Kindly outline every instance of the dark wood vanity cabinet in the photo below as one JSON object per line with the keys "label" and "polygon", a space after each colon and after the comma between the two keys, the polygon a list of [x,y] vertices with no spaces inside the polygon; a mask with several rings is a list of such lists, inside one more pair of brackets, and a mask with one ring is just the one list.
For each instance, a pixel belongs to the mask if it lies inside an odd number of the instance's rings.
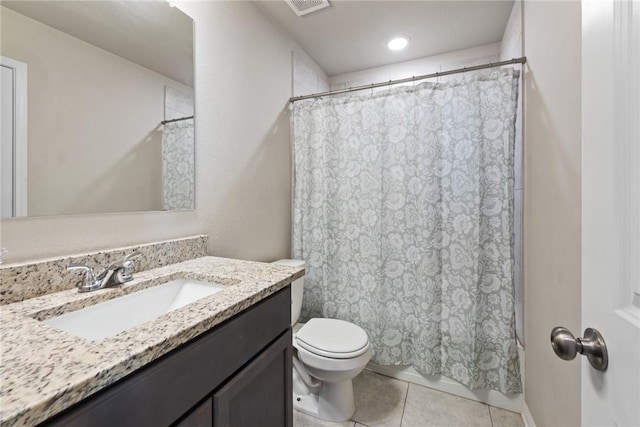
{"label": "dark wood vanity cabinet", "polygon": [[[286,395],[288,378],[282,372],[291,362],[291,335],[288,333],[283,335],[266,349],[252,362],[213,394],[213,425],[218,426],[249,427],[287,425],[286,420],[291,416],[292,394],[290,390]],[[274,401],[274,396],[280,396],[285,389],[285,405]]]}
{"label": "dark wood vanity cabinet", "polygon": [[176,427],[213,427],[213,405],[211,397],[207,397],[204,402],[199,404],[185,415],[183,419],[174,426]]}
{"label": "dark wood vanity cabinet", "polygon": [[280,291],[196,338],[42,424],[46,426],[118,427],[165,426],[190,427],[292,427],[292,392],[291,388],[292,358],[290,319],[290,287]]}

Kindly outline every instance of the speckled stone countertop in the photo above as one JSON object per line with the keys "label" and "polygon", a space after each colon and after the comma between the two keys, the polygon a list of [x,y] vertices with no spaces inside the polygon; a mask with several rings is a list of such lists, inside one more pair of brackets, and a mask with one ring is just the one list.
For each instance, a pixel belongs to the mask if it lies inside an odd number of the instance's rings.
{"label": "speckled stone countertop", "polygon": [[[281,289],[304,274],[304,269],[271,264],[210,257],[204,257],[137,273],[134,280],[121,286],[87,293],[79,293],[74,289],[47,295],[0,307],[0,426],[34,425],[45,420],[120,379]],[[90,341],[53,328],[39,321],[172,280],[181,278],[208,281],[230,285],[226,289],[148,322],[100,341]]]}

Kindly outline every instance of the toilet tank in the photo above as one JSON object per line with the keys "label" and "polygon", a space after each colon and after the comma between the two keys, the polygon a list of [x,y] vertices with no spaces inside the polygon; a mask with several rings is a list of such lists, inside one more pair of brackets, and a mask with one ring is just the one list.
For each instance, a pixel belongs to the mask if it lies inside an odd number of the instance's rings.
{"label": "toilet tank", "polygon": [[[296,324],[300,316],[301,311],[304,287],[304,276],[291,282],[291,296],[292,300],[291,307],[291,324],[292,326]],[[273,262],[275,264],[293,267],[305,267],[306,263],[302,260],[281,259]]]}

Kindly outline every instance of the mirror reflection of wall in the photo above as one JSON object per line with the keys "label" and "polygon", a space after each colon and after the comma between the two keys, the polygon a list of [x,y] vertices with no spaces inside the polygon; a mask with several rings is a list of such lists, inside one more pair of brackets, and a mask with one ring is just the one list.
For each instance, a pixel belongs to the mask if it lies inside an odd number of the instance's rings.
{"label": "mirror reflection of wall", "polygon": [[[28,96],[26,126],[26,186],[26,209],[28,216],[164,210],[194,208],[193,71],[193,24],[191,18],[164,2],[132,1],[121,2],[33,1],[3,1],[1,13],[3,76],[6,62],[14,61],[25,65]],[[20,172],[9,174],[3,166],[3,175],[12,176],[13,183],[3,177],[3,195],[13,189],[12,197],[3,197],[3,218],[21,215],[18,209],[6,207],[9,200],[20,199]],[[3,139],[3,159],[9,156],[7,146],[17,153],[23,148],[13,135]],[[3,90],[3,121],[9,114],[5,102]]]}

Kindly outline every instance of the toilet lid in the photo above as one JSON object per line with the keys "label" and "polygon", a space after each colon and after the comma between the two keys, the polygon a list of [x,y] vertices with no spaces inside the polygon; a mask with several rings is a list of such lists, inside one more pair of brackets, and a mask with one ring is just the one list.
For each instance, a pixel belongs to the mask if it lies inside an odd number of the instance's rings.
{"label": "toilet lid", "polygon": [[349,358],[356,357],[364,353],[368,348],[369,342],[367,334],[361,327],[346,321],[335,319],[319,318],[315,318],[310,320],[297,332],[296,337],[297,343],[303,348],[315,354],[332,358]]}

